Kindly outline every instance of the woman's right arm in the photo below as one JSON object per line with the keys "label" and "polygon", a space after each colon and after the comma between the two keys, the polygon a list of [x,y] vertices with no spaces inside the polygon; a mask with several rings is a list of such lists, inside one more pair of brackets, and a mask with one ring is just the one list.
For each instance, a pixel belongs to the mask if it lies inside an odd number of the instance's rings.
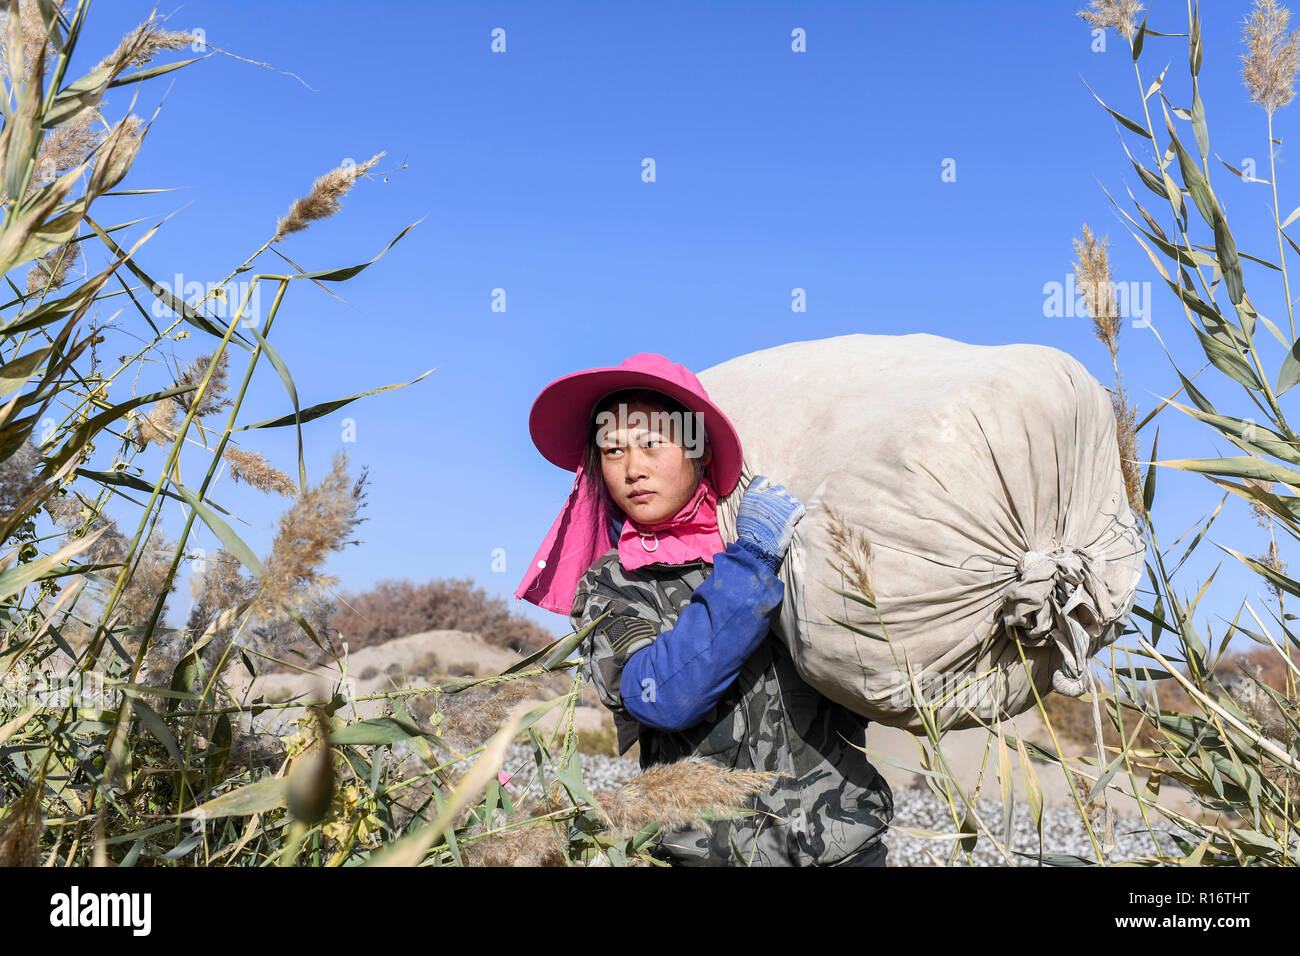
{"label": "woman's right arm", "polygon": [[768,633],[771,615],[783,598],[784,586],[764,556],[743,542],[736,542],[714,556],[714,572],[693,593],[689,603],[680,613],[674,627],[662,633],[652,643],[631,654],[621,672],[620,693],[627,712],[638,722],[663,730],[682,730],[698,724],[736,679],[742,667]]}
{"label": "woman's right arm", "polygon": [[599,576],[585,580],[579,590],[583,605],[582,613],[575,613],[575,629],[607,611],[612,611],[588,638],[592,675],[603,702],[619,717],[661,729],[676,730],[694,726],[725,692],[768,631],[772,613],[783,598],[784,586],[776,575],[797,523],[804,512],[803,505],[783,488],[758,475],[743,497],[737,524],[738,540],[714,556],[714,572],[693,594],[671,629],[663,631],[652,596],[641,594],[638,584],[617,588]]}

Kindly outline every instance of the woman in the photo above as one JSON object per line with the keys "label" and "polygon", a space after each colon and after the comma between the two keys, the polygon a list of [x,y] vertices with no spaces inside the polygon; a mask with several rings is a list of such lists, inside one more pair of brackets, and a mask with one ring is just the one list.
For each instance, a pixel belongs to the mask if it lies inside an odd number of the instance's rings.
{"label": "woman", "polygon": [[660,834],[653,853],[676,865],[885,865],[884,833],[893,815],[892,791],[862,751],[868,721],[815,691],[800,678],[786,647],[768,628],[785,590],[777,574],[804,506],[781,487],[758,475],[745,490],[737,516],[737,541],[724,548],[716,521],[716,501],[734,490],[741,476],[742,450],[734,428],[689,370],[656,354],[639,353],[615,367],[575,372],[548,385],[533,404],[529,431],[545,458],[576,473],[573,491],[515,595],[569,616],[575,630],[610,612],[583,642],[582,653],[603,704],[613,712],[621,753],[639,740],[642,768],[696,756],[727,768],[777,771],[779,779],[753,799],[746,816]]}

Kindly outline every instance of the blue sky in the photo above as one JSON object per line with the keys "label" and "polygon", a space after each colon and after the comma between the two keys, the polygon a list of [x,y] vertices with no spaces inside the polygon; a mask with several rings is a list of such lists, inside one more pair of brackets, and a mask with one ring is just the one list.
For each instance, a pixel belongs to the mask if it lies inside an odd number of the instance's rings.
{"label": "blue sky", "polygon": [[[1084,79],[1116,110],[1142,116],[1128,45],[1109,32],[1101,52],[1073,2],[686,3],[248,2],[189,0],[170,14],[174,29],[202,29],[209,44],[274,69],[218,54],[140,89],[136,113],[162,108],[125,187],[177,187],[173,193],[119,199],[101,221],[174,215],[138,257],[160,279],[216,281],[267,238],[291,201],[329,168],[385,150],[386,179],[359,183],[337,216],[283,242],[280,249],[308,270],[366,261],[411,222],[423,221],[368,272],[336,288],[342,303],[307,285],[293,287],[272,334],[306,405],[434,372],[417,385],[371,397],[305,427],[309,480],[317,482],[340,446],[373,478],[360,546],[335,555],[328,568],[353,590],[383,578],[475,577],[490,593],[509,597],[568,492],[573,478],[543,460],[529,440],[526,415],[538,390],[558,376],[654,350],[697,370],[783,342],[844,334],[928,332],[980,344],[1036,342],[1069,351],[1109,385],[1110,358],[1085,318],[1044,315],[1045,283],[1066,281],[1082,222],[1109,236],[1115,280],[1152,283],[1149,318],[1187,374],[1206,362],[1180,308],[1121,224],[1098,182],[1127,204],[1126,184],[1169,230],[1169,209],[1141,186]],[[1213,151],[1268,178],[1265,117],[1240,82],[1240,24],[1248,3],[1203,4],[1205,51],[1201,82]],[[1276,261],[1268,187],[1239,181],[1211,155],[1211,178],[1243,251]],[[1120,365],[1143,417],[1178,381],[1151,330],[1124,328]],[[1213,508],[1218,497],[1205,478],[1161,471],[1156,526],[1165,547]],[[1226,558],[1203,609],[1229,614],[1259,580],[1205,542],[1182,579],[1189,595]],[[235,526],[257,552],[266,554],[282,504],[223,482],[214,497],[245,519]],[[151,9],[146,2],[98,0],[82,47],[88,67]],[[1144,84],[1171,61],[1165,91],[1176,105],[1190,106],[1186,38],[1149,37],[1140,64]],[[1161,414],[1161,458],[1232,454],[1227,443],[1172,409]],[[1248,552],[1263,551],[1268,539],[1234,498],[1208,537]],[[243,420],[253,422],[291,409],[269,365],[253,385]],[[1286,329],[1284,297],[1274,274],[1253,266],[1246,284],[1257,306]],[[239,436],[286,471],[295,470],[291,429]],[[1156,2],[1150,27],[1169,33],[1187,30],[1182,2]],[[1211,368],[1210,397],[1241,416],[1254,407]],[[1300,201],[1284,144],[1277,153],[1283,216]],[[567,622],[514,599],[515,606],[560,634]],[[1287,145],[1296,106],[1277,113],[1275,135]],[[181,362],[210,347],[194,337],[174,347]],[[113,91],[110,116],[130,106],[130,87]],[[792,288],[807,289],[807,312],[790,311]],[[806,53],[791,51],[793,29],[806,30]],[[656,182],[641,181],[643,158],[655,159]],[[505,29],[506,52],[491,52],[493,29]],[[505,289],[506,312],[492,311],[493,289]],[[166,515],[173,536],[184,521],[178,506]],[[505,549],[506,572],[492,571],[495,548]],[[343,442],[343,418],[354,419],[355,441]],[[945,159],[955,162],[956,180],[942,180]],[[205,528],[194,543],[217,546]]]}

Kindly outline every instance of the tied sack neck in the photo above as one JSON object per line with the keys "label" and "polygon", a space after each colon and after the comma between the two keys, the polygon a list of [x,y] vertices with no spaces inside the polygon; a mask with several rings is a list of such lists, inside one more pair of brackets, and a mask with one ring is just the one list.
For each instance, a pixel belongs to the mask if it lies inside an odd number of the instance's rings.
{"label": "tied sack neck", "polygon": [[655,522],[641,522],[627,516],[617,543],[620,562],[625,569],[631,570],[657,563],[673,565],[689,563],[701,559],[711,563],[713,555],[725,549],[717,524],[716,513],[717,495],[707,476],[702,476],[694,494],[675,515]]}

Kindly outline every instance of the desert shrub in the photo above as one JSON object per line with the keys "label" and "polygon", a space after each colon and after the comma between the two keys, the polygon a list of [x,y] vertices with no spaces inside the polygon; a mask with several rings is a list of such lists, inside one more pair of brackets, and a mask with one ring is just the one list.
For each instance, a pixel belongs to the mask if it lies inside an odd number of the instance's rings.
{"label": "desert shrub", "polygon": [[330,621],[331,631],[344,634],[352,651],[398,638],[431,630],[458,630],[477,634],[489,644],[525,654],[531,653],[552,642],[555,636],[534,622],[512,611],[504,599],[489,596],[470,579],[439,580],[418,584],[405,580],[387,580],[362,593],[350,595]]}
{"label": "desert shrub", "polygon": [[411,666],[411,673],[428,677],[442,672],[442,664],[437,653],[431,651],[421,655]]}

